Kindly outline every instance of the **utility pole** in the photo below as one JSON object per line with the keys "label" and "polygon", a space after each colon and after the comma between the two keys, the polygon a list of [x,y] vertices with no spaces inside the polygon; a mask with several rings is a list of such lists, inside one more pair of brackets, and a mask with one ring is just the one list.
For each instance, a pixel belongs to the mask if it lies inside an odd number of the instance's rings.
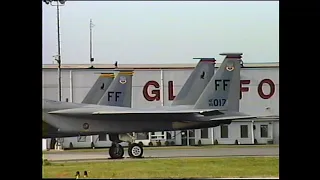
{"label": "utility pole", "polygon": [[57,27],[58,39],[57,37],[58,41],[58,60],[57,58],[58,66],[58,87],[59,91],[58,96],[58,100],[60,101],[62,100],[62,96],[61,79],[61,49],[60,32],[60,13],[59,8],[60,6],[58,0],[57,2],[57,6],[56,4],[57,10]]}
{"label": "utility pole", "polygon": [[90,19],[90,60],[91,68],[93,68],[92,62],[93,64],[94,59],[92,55],[92,29],[94,26],[93,22],[92,24],[92,19]]}
{"label": "utility pole", "polygon": [[[55,58],[58,64],[58,100],[61,101],[62,97],[61,79],[61,48],[60,31],[60,6],[64,6],[66,0],[43,0],[47,5],[50,4],[52,6],[56,6],[57,16],[57,32],[58,50],[58,54]],[[56,2],[56,4],[53,4],[53,2]]]}

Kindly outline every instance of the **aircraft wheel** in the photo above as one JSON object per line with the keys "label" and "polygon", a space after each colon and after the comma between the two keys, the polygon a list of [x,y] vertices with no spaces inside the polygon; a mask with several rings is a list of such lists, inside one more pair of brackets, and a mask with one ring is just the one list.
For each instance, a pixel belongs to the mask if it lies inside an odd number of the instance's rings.
{"label": "aircraft wheel", "polygon": [[140,144],[134,143],[130,145],[128,149],[128,153],[131,158],[141,158],[143,154],[143,148]]}
{"label": "aircraft wheel", "polygon": [[118,159],[123,158],[124,154],[124,149],[120,144],[116,145],[117,144],[112,144],[112,145],[109,149],[109,154],[112,159]]}

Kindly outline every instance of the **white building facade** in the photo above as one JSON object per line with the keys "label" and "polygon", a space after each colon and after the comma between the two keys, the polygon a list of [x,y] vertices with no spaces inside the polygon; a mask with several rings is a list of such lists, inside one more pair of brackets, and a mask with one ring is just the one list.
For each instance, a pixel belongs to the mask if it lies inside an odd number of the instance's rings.
{"label": "white building facade", "polygon": [[[170,144],[181,145],[216,144],[252,144],[257,143],[261,144],[272,143],[279,144],[279,63],[255,64],[245,64],[241,71],[241,90],[240,111],[248,114],[260,116],[271,116],[267,118],[263,118],[253,121],[236,121],[228,125],[205,129],[200,129],[184,131],[143,133],[135,134],[136,142],[141,142],[147,146],[151,141],[154,146],[159,139],[163,145],[166,141]],[[196,64],[182,64],[178,65],[122,65],[121,69],[134,69],[132,88],[132,107],[166,106],[170,105],[175,96],[179,91],[192,71]],[[62,100],[77,103],[81,102],[98,77],[100,72],[112,72],[112,65],[96,65],[97,69],[87,69],[88,65],[64,65],[62,68]],[[60,139],[64,148],[69,148],[71,141],[73,148],[96,147],[108,147],[111,145],[108,136],[93,136],[73,137]],[[55,65],[43,65],[43,98],[58,100],[57,70]]]}

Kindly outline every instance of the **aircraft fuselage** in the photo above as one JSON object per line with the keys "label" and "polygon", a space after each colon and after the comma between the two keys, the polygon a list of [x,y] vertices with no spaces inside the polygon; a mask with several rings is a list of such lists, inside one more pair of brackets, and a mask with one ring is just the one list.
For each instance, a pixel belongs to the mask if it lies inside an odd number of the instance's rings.
{"label": "aircraft fuselage", "polygon": [[[118,134],[134,132],[148,132],[165,131],[180,130],[204,128],[215,127],[224,124],[230,124],[232,120],[231,119],[225,120],[212,121],[213,116],[202,116],[198,114],[189,113],[181,114],[151,113],[130,114],[102,115],[89,113],[91,108],[86,107],[91,107],[94,109],[101,107],[96,105],[87,105],[71,103],[46,101],[43,105],[43,121],[57,128],[57,132],[51,132],[52,137],[59,133],[67,135],[91,134],[106,133],[111,133]],[[81,108],[82,106],[86,110],[79,113],[63,114],[50,114],[49,112],[60,110]],[[174,106],[170,107],[158,107],[161,109],[172,110],[192,108],[192,106]],[[214,118],[224,117],[232,115],[237,117],[243,113],[235,112],[224,112],[227,114],[215,115]],[[130,109],[131,108],[112,107],[108,107],[108,111],[114,111],[126,109]]]}

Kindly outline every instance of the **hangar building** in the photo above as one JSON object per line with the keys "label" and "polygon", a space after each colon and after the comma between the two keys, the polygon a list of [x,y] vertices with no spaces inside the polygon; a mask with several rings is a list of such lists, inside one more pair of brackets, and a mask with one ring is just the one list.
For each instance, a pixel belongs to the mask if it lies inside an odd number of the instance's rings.
{"label": "hangar building", "polygon": [[[170,132],[152,132],[135,134],[136,142],[141,142],[147,146],[151,141],[154,145],[159,140],[163,145],[165,141],[179,145],[215,144],[235,144],[236,140],[240,144],[255,144],[253,143],[263,144],[270,143],[279,144],[279,63],[245,63],[241,71],[241,90],[240,111],[252,115],[265,116],[254,121],[244,120],[236,121],[227,126],[226,125],[212,128]],[[134,70],[132,88],[132,107],[144,107],[157,106],[161,105],[165,106],[169,105],[181,88],[197,63],[192,64],[127,64],[119,65],[119,69],[130,69]],[[83,99],[98,77],[101,72],[113,72],[115,66],[111,64],[101,65],[94,65],[95,68],[87,68],[91,65],[83,64],[75,65],[62,65],[62,100],[72,102],[80,103]],[[84,136],[58,139],[64,148],[69,148],[71,142],[75,148],[96,146],[94,147],[108,147],[112,144],[107,135],[98,135],[94,136]],[[43,65],[43,98],[58,100],[57,65],[53,64],[51,65]],[[48,148],[50,139],[45,140]],[[219,62],[215,67],[219,67]],[[152,118],[149,122],[152,123]]]}

